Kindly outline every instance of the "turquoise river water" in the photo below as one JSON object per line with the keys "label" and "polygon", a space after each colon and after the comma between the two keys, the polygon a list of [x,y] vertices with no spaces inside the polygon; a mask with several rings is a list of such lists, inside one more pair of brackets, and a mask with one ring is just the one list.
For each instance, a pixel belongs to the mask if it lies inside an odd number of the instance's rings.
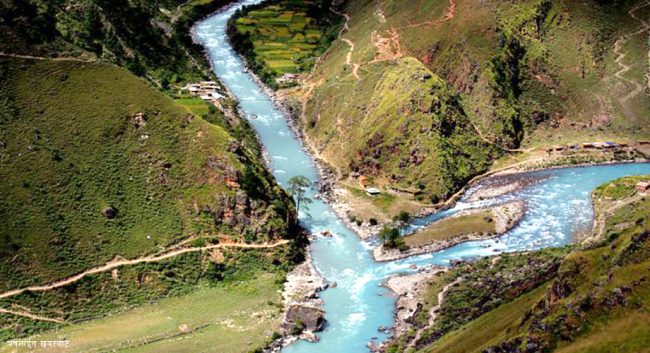
{"label": "turquoise river water", "polygon": [[[336,281],[339,286],[321,292],[328,324],[316,344],[300,341],[285,348],[284,353],[306,352],[351,353],[367,352],[366,344],[370,341],[380,343],[387,335],[377,331],[379,326],[390,327],[393,323],[395,296],[388,290],[379,286],[390,274],[411,272],[410,265],[448,265],[451,260],[490,255],[503,251],[514,251],[564,245],[570,242],[575,233],[590,229],[593,217],[590,193],[598,185],[623,176],[650,173],[650,163],[559,169],[525,174],[518,177],[534,180],[524,188],[493,201],[469,202],[461,199],[455,207],[415,221],[409,228],[413,229],[462,209],[507,199],[523,199],[526,203],[526,213],[519,225],[498,239],[464,243],[439,252],[386,263],[378,263],[372,260],[369,244],[363,241],[340,221],[326,203],[315,199],[308,214],[301,213],[300,220],[313,234],[327,229],[335,235],[331,238],[319,238],[310,245],[315,268],[329,281]],[[227,21],[237,8],[261,0],[246,0],[226,8],[198,23],[194,29],[195,36],[206,48],[216,74],[238,99],[246,116],[256,116],[251,122],[269,155],[272,172],[281,185],[285,185],[288,179],[296,175],[303,175],[314,181],[318,181],[318,174],[312,160],[289,127],[286,118],[245,69],[242,60],[231,47],[226,36]]]}

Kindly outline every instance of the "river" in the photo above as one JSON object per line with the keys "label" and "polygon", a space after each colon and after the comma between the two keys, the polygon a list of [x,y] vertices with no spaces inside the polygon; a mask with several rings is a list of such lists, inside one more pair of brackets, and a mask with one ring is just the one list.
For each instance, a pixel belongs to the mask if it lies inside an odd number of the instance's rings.
{"label": "river", "polygon": [[[498,199],[523,199],[526,203],[526,213],[519,225],[498,239],[464,243],[439,252],[386,263],[374,263],[369,251],[370,247],[340,221],[326,203],[315,199],[308,213],[301,212],[300,220],[313,234],[327,229],[335,235],[331,238],[319,238],[310,245],[315,268],[329,281],[336,281],[338,285],[321,293],[328,323],[318,343],[299,341],[282,350],[286,353],[311,352],[359,353],[367,351],[366,345],[370,340],[379,343],[387,337],[378,331],[378,326],[392,327],[395,298],[389,290],[379,286],[390,274],[413,271],[408,267],[414,263],[420,265],[448,265],[450,260],[490,255],[503,251],[512,251],[564,245],[570,242],[575,232],[588,229],[593,219],[590,194],[595,187],[608,181],[627,175],[650,173],[650,163],[560,169],[531,173],[520,177],[537,180],[522,189]],[[250,120],[269,156],[272,172],[281,185],[286,185],[288,179],[296,175],[303,175],[314,181],[318,181],[318,174],[313,161],[288,126],[287,119],[244,68],[244,63],[230,46],[226,36],[227,21],[237,8],[261,0],[247,0],[229,7],[205,19],[195,26],[194,33],[206,48],[216,74],[238,99],[246,116],[257,116]],[[455,207],[415,222],[415,228],[435,219],[455,213],[459,210],[478,205],[461,199]]]}

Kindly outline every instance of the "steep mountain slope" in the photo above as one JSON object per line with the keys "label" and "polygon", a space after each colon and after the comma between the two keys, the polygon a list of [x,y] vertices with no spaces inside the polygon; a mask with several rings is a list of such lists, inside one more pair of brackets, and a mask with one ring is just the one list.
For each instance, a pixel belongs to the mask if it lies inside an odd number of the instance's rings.
{"label": "steep mountain slope", "polygon": [[313,141],[319,146],[324,146],[323,154],[327,160],[347,171],[376,177],[375,183],[383,179],[388,183],[421,189],[429,200],[435,202],[450,195],[474,175],[488,168],[489,162],[498,152],[479,138],[473,129],[457,97],[446,83],[414,58],[401,58],[391,65],[376,65],[377,75],[364,77],[352,92],[342,91],[338,85],[324,84],[316,90],[316,94],[307,110],[307,132],[318,137]]}
{"label": "steep mountain slope", "polygon": [[0,38],[0,52],[7,54],[23,54],[49,57],[53,56],[76,57],[114,63],[127,68],[135,74],[146,77],[160,87],[166,89],[171,85],[212,75],[201,48],[192,42],[190,28],[193,22],[227,4],[229,0],[204,1],[200,0],[189,1],[179,0],[135,1],[75,0],[53,1],[31,0],[9,0],[0,2],[0,28],[3,34]]}
{"label": "steep mountain slope", "polygon": [[[649,333],[646,324],[650,314],[649,256],[650,242],[647,215],[650,208],[650,200],[635,193],[634,184],[645,177],[624,178],[599,187],[594,193],[597,220],[592,237],[588,243],[574,249],[543,250],[527,254],[502,255],[496,258],[483,260],[452,270],[432,288],[434,294],[445,283],[459,281],[460,285],[450,288],[447,293],[432,327],[426,328],[420,338],[411,346],[421,352],[647,352]],[[392,352],[404,351],[408,340],[404,337],[395,341],[386,351]],[[425,323],[428,315],[424,310],[420,315]]]}
{"label": "steep mountain slope", "polygon": [[[159,250],[191,236],[219,236],[252,241],[266,241],[288,235],[295,215],[287,213],[291,202],[266,171],[257,152],[243,146],[225,129],[196,117],[167,98],[147,87],[146,83],[121,69],[100,64],[82,64],[74,62],[38,62],[26,60],[4,60],[2,64],[3,76],[2,163],[0,170],[4,182],[2,186],[2,266],[3,288],[50,281],[110,260],[117,255],[129,258]],[[272,201],[285,204],[272,206]]]}
{"label": "steep mountain slope", "polygon": [[[349,20],[341,34],[304,83],[302,91],[293,94],[297,111],[303,106],[302,121],[306,133],[321,156],[345,174],[356,171],[368,173],[368,168],[359,168],[359,148],[342,148],[338,135],[356,138],[352,143],[364,144],[377,127],[391,121],[393,133],[399,131],[397,120],[420,124],[423,115],[411,105],[409,91],[420,84],[405,67],[406,60],[427,69],[449,85],[448,93],[458,102],[456,110],[468,121],[463,140],[475,147],[478,139],[499,149],[571,143],[601,139],[644,140],[649,136],[648,119],[650,108],[647,84],[647,27],[649,6],[643,1],[610,2],[545,0],[440,2],[423,0],[418,2],[382,1],[350,1],[342,8]],[[371,148],[364,147],[373,167],[369,176],[385,180],[402,187],[416,187],[413,178],[400,179],[394,168],[404,156],[398,153],[373,159]],[[460,164],[469,166],[452,178],[458,186],[466,176],[479,173],[497,153],[476,153],[476,148],[464,148],[464,152],[455,156]],[[385,89],[385,81],[403,82],[393,87],[387,101],[394,105],[391,118],[374,109],[378,95]],[[451,185],[443,180],[435,182],[431,179],[424,182],[424,191],[435,199],[446,195]],[[413,145],[430,140],[429,131],[424,129],[406,135],[404,145]],[[426,171],[442,175],[454,170],[438,167]],[[409,167],[403,164],[402,174],[410,174]],[[445,153],[431,148],[429,154]],[[439,188],[438,183],[447,184],[448,188]],[[395,78],[399,70],[405,75]]]}

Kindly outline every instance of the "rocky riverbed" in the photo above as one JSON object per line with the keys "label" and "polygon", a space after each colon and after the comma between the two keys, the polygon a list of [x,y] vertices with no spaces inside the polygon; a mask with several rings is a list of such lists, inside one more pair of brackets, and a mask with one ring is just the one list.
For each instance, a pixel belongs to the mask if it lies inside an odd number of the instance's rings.
{"label": "rocky riverbed", "polygon": [[264,352],[277,353],[284,347],[299,339],[303,339],[314,342],[319,340],[315,332],[321,331],[325,323],[325,313],[322,308],[323,302],[318,293],[336,284],[328,283],[318,272],[313,265],[311,256],[308,252],[306,261],[295,267],[287,276],[283,292],[284,315],[281,327],[283,335],[266,348]]}
{"label": "rocky riverbed", "polygon": [[442,272],[447,271],[447,268],[428,266],[430,267],[421,268],[419,272],[412,274],[390,276],[384,285],[398,296],[395,306],[395,322],[391,333],[393,337],[397,337],[406,333],[412,325],[409,323],[421,307],[421,297],[426,289],[433,283],[432,278]]}

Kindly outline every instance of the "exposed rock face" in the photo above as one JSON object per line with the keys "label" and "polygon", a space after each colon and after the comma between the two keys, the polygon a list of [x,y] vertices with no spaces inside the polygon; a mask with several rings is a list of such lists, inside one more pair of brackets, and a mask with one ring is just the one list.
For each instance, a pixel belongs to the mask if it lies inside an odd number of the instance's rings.
{"label": "exposed rock face", "polygon": [[138,130],[146,126],[146,118],[143,112],[138,112],[131,117],[131,121],[135,128]]}
{"label": "exposed rock face", "polygon": [[102,211],[102,214],[108,219],[112,219],[116,217],[117,213],[117,211],[114,207],[110,206],[106,206]]}
{"label": "exposed rock face", "polygon": [[325,322],[324,311],[317,308],[298,304],[290,306],[285,315],[285,319],[282,325],[285,330],[290,330],[297,325],[301,325],[304,330],[314,332],[322,330]]}

